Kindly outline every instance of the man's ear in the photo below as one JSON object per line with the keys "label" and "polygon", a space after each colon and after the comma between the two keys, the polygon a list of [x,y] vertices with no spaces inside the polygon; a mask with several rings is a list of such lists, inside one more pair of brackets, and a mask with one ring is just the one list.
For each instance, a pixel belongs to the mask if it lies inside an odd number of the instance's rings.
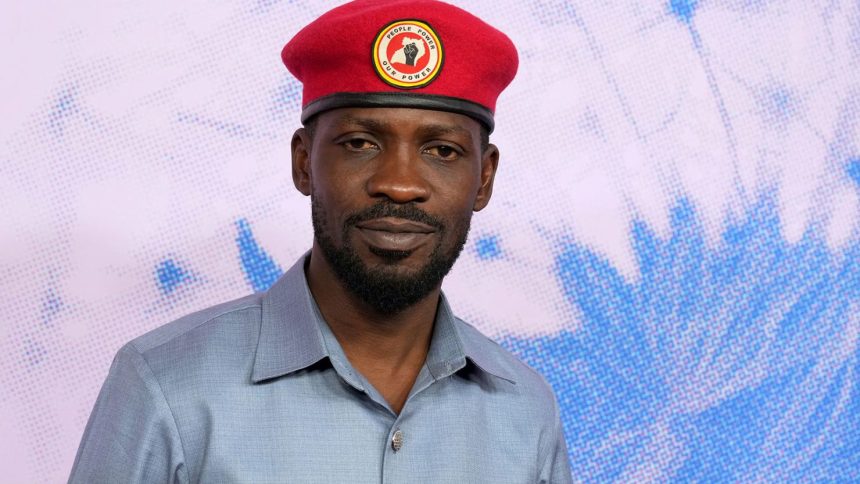
{"label": "man's ear", "polygon": [[497,170],[500,154],[498,149],[494,144],[489,144],[487,148],[482,155],[480,180],[481,184],[478,190],[475,202],[473,208],[474,211],[479,211],[488,205],[492,193],[495,174]]}
{"label": "man's ear", "polygon": [[300,128],[295,131],[291,143],[292,167],[292,176],[294,185],[299,192],[306,196],[311,195],[310,158],[311,140],[305,128]]}

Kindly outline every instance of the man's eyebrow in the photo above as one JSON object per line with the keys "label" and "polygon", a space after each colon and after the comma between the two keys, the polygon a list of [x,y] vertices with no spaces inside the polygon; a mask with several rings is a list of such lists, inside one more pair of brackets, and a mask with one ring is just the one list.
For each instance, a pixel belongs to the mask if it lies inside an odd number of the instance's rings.
{"label": "man's eyebrow", "polygon": [[466,136],[471,142],[472,138],[472,132],[469,130],[459,125],[453,124],[431,124],[422,126],[418,129],[418,133],[424,137],[430,137],[444,135],[459,135]]}
{"label": "man's eyebrow", "polygon": [[[337,124],[343,128],[347,128],[358,127],[371,132],[383,132],[392,130],[392,124],[388,121],[351,115],[347,114],[338,120]],[[417,129],[417,133],[424,138],[446,135],[457,135],[466,136],[471,142],[472,138],[472,132],[464,127],[456,124],[443,124],[436,123],[422,125]]]}
{"label": "man's eyebrow", "polygon": [[349,115],[345,115],[339,120],[337,124],[343,127],[348,127],[357,126],[368,131],[378,132],[388,130],[390,126],[390,124],[384,121],[380,120]]}

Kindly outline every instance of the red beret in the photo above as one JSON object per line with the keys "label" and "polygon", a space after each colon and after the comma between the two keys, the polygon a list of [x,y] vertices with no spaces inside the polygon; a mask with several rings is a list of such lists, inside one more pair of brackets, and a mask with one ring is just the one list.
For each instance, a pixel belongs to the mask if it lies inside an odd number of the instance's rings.
{"label": "red beret", "polygon": [[357,0],[330,10],[298,32],[282,51],[282,60],[291,73],[303,83],[302,122],[323,111],[344,107],[404,107],[440,110],[468,115],[483,123],[492,131],[496,100],[501,91],[512,81],[518,66],[517,52],[511,40],[504,34],[468,12],[443,2],[431,0]]}

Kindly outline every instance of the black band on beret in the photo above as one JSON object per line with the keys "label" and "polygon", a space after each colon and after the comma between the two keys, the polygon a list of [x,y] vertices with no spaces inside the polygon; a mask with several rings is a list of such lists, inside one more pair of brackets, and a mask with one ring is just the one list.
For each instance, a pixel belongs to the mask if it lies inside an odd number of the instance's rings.
{"label": "black band on beret", "polygon": [[469,101],[458,98],[437,95],[419,94],[404,92],[380,92],[378,93],[336,93],[318,99],[305,106],[301,115],[301,120],[304,124],[313,116],[327,110],[350,107],[396,107],[426,109],[450,112],[466,115],[482,123],[491,134],[494,128],[493,113],[485,107]]}

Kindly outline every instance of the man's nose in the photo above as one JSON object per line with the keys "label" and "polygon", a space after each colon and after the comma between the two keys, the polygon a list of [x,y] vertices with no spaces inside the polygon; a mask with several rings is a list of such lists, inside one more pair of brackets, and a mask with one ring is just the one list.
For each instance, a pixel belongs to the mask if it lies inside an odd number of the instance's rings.
{"label": "man's nose", "polygon": [[367,190],[369,195],[374,198],[385,197],[396,203],[421,202],[426,201],[430,194],[430,188],[421,170],[423,162],[419,154],[405,147],[383,152],[379,158],[373,174],[367,181]]}

